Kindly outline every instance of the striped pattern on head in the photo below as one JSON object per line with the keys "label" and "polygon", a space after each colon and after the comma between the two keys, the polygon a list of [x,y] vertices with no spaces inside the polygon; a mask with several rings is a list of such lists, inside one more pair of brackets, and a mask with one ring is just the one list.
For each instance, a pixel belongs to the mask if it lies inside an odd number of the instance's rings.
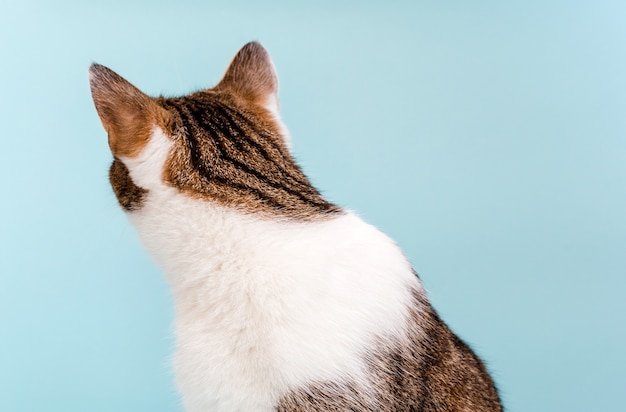
{"label": "striped pattern on head", "polygon": [[308,220],[318,219],[341,212],[339,208],[326,201],[311,184],[288,150],[284,129],[278,115],[278,82],[272,62],[264,48],[259,43],[253,42],[244,46],[234,57],[223,78],[215,87],[185,96],[173,98],[151,98],[108,68],[94,64],[90,69],[91,88],[96,108],[109,137],[109,145],[115,159],[111,168],[110,181],[121,205],[127,211],[139,210],[149,191],[136,185],[124,163],[124,159],[137,157],[150,140],[152,131],[158,126],[171,141],[172,149],[162,171],[162,183],[176,188],[185,195],[203,199],[250,213]]}

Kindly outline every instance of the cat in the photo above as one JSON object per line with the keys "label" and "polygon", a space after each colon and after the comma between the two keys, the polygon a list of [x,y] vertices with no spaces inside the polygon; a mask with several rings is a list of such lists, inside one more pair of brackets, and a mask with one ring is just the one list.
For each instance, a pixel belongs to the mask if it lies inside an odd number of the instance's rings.
{"label": "cat", "polygon": [[149,97],[113,71],[97,63],[90,67],[90,85],[95,107],[106,132],[113,159],[109,175],[114,194],[139,233],[142,243],[164,272],[174,296],[176,347],[173,370],[187,412],[223,411],[303,411],[502,411],[497,390],[482,361],[446,326],[429,303],[419,277],[394,242],[354,214],[329,202],[313,187],[291,155],[289,135],[279,116],[277,74],[267,51],[257,42],[248,43],[238,51],[217,86],[177,98]]}

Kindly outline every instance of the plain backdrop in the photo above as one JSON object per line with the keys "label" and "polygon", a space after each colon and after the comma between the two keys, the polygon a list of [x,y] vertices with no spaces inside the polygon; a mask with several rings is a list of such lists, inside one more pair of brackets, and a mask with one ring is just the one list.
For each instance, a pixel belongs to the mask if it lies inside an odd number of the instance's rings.
{"label": "plain backdrop", "polygon": [[216,84],[237,49],[250,40],[261,40],[272,56],[280,77],[282,115],[293,136],[294,153],[312,180],[330,200],[353,210],[397,240],[419,273],[443,319],[487,361],[509,411],[613,411],[625,407],[626,369],[626,1],[324,1],[320,2],[170,1],[0,1],[0,174],[2,181],[0,215],[0,410],[8,412],[181,412],[169,361],[173,348],[171,296],[162,275],[142,249],[106,181],[111,154],[90,97],[86,70],[93,61],[109,66],[149,94],[179,95]]}

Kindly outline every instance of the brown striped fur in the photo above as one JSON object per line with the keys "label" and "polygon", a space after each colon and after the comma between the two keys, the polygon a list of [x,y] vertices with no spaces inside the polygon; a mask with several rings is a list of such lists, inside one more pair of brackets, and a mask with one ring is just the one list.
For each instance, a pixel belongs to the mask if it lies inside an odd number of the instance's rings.
{"label": "brown striped fur", "polygon": [[351,382],[317,382],[288,394],[281,399],[277,408],[277,412],[368,411],[393,412],[398,411],[427,412],[500,412],[502,408],[495,386],[484,365],[468,346],[450,331],[424,297],[415,291],[408,327],[408,340],[401,342],[392,342],[381,339],[376,349],[363,355],[368,361],[374,391],[356,387]]}
{"label": "brown striped fur", "polygon": [[171,157],[165,171],[165,180],[189,195],[202,197],[250,212],[270,214],[304,219],[336,213],[340,210],[323,199],[319,193],[310,183],[293,159],[273,124],[249,110],[227,94],[211,91],[205,91],[180,99],[163,99],[159,102],[173,114],[175,126],[173,132],[176,156]]}

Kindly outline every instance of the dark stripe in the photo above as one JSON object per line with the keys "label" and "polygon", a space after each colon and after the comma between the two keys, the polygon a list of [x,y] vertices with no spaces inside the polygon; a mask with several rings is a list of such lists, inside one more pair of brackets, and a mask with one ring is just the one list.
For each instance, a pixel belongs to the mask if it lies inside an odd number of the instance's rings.
{"label": "dark stripe", "polygon": [[260,200],[264,201],[273,207],[277,209],[288,209],[288,206],[283,204],[272,198],[267,196],[261,191],[255,188],[242,184],[237,183],[218,176],[213,176],[212,181],[216,182],[221,185],[242,190],[253,194]]}
{"label": "dark stripe", "polygon": [[[317,206],[326,206],[327,203],[307,196],[301,191],[295,190],[289,187],[285,186],[282,182],[278,182],[270,177],[240,161],[234,158],[227,153],[227,149],[224,144],[227,134],[223,132],[218,134],[213,128],[204,129],[198,126],[200,124],[205,125],[202,117],[206,115],[206,111],[198,111],[186,105],[181,108],[186,118],[188,115],[187,123],[193,120],[196,131],[200,134],[205,134],[202,132],[208,132],[210,136],[216,144],[221,159],[225,160],[246,173],[255,177],[262,183],[264,183],[276,189],[284,191],[306,203]],[[305,186],[304,191],[312,195],[310,186]],[[199,147],[196,141],[195,148]],[[200,160],[196,153],[194,153],[196,157]],[[247,135],[243,135],[240,137],[247,137]],[[206,173],[206,168],[202,168]],[[316,191],[314,194],[319,195]],[[239,132],[243,133],[240,129]]]}
{"label": "dark stripe", "polygon": [[[272,146],[275,151],[280,155],[280,160],[286,163],[293,162],[286,155],[283,148],[270,137],[256,127],[255,123],[251,120],[244,117],[238,112],[233,110],[222,104],[217,104],[212,108],[215,115],[215,119],[223,122],[225,120],[235,133],[236,137],[240,137],[242,140],[235,138],[230,130],[224,135],[231,140],[242,151],[248,151],[243,148],[241,144],[242,141],[251,146],[259,152],[264,159],[274,164],[277,169],[287,178],[295,182],[297,187],[303,185],[314,190],[301,172],[301,176],[295,175],[288,171],[259,143],[253,138],[258,136],[266,143]],[[241,129],[244,127],[250,129],[251,133],[247,133]],[[315,190],[315,195],[320,195]],[[209,119],[209,123],[214,119]],[[239,125],[243,122],[243,126]]]}
{"label": "dark stripe", "polygon": [[[251,152],[243,147],[242,142],[256,149],[264,159],[270,162],[280,171],[284,178],[290,179],[296,183],[296,187],[306,186],[309,192],[313,192],[317,197],[319,194],[310,184],[299,168],[294,164],[297,171],[300,172],[300,176],[293,174],[287,170],[258,142],[253,137],[261,137],[263,141],[273,147],[275,151],[279,153],[280,160],[286,163],[294,162],[285,154],[285,150],[269,136],[257,128],[254,121],[243,116],[238,112],[221,103],[216,102],[212,105],[204,105],[200,107],[192,106],[194,107],[187,106],[188,110],[197,122],[212,129],[216,129],[216,126],[222,126],[217,128],[220,133],[237,147],[242,152]],[[250,132],[243,131],[243,128],[248,128]]]}
{"label": "dark stripe", "polygon": [[[254,120],[249,118],[240,112],[233,109],[225,105],[217,103],[229,116],[234,122],[246,124],[255,124]],[[285,148],[275,141],[264,134],[259,132],[259,137],[264,138],[264,142],[268,143],[272,148],[280,154],[282,158],[285,162],[291,162],[291,160],[285,152]],[[256,146],[269,160],[270,156],[265,149],[259,142],[252,140],[248,142]],[[309,183],[307,182],[301,182],[304,183]]]}
{"label": "dark stripe", "polygon": [[232,180],[226,179],[220,176],[214,175],[206,168],[206,166],[200,157],[200,150],[198,150],[198,142],[192,128],[194,128],[184,110],[180,110],[179,112],[183,125],[187,132],[187,140],[189,145],[192,164],[195,169],[199,171],[202,176],[208,180],[226,186],[242,190],[251,193],[261,200],[266,202],[275,208],[284,209],[289,207],[268,196],[259,190],[250,186],[234,182]]}

